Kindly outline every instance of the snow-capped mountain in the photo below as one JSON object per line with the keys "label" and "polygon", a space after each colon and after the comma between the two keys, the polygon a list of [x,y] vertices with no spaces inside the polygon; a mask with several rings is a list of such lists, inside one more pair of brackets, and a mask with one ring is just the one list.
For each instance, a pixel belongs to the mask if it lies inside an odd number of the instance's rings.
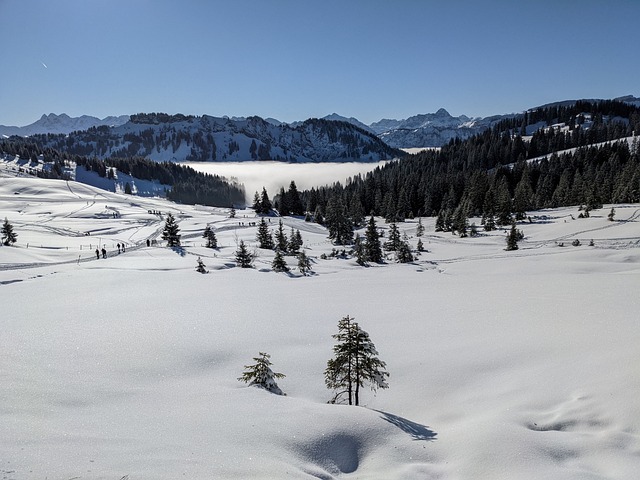
{"label": "snow-capped mountain", "polygon": [[103,126],[119,126],[129,121],[129,115],[114,116],[110,116],[100,119],[96,117],[84,115],[79,117],[71,117],[64,113],[59,115],[51,113],[47,115],[45,113],[39,120],[29,125],[21,127],[0,125],[0,136],[9,136],[13,135],[26,136],[49,133],[56,134],[67,134],[75,131],[86,130],[92,127]]}
{"label": "snow-capped mountain", "polygon": [[160,161],[236,161],[271,160],[292,162],[363,161],[378,161],[399,156],[403,153],[390,147],[373,134],[347,122],[318,119],[309,119],[295,127],[285,124],[276,125],[259,117],[249,117],[245,119],[235,119],[224,117],[154,114],[133,114],[128,123],[112,128],[102,126],[84,131],[76,131],[64,137],[34,137],[40,144],[72,153],[103,158],[141,156]]}
{"label": "snow-capped mountain", "polygon": [[397,148],[424,147],[438,147],[447,143],[452,139],[458,138],[464,140],[485,130],[505,116],[498,116],[483,118],[470,118],[464,115],[453,117],[442,107],[435,113],[416,115],[403,120],[385,119],[371,124],[370,128],[386,143]]}

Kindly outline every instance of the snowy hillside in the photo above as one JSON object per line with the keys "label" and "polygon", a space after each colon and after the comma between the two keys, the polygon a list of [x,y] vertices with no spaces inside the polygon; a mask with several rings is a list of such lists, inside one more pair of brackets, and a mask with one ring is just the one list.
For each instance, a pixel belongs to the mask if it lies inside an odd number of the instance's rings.
{"label": "snowy hillside", "polygon": [[9,136],[13,135],[26,136],[49,133],[54,134],[67,134],[76,131],[86,130],[92,127],[103,126],[119,126],[129,121],[129,115],[113,116],[109,116],[102,119],[90,116],[84,115],[80,117],[71,117],[63,113],[58,115],[52,113],[48,115],[44,115],[37,121],[29,125],[21,127],[0,125],[0,136]]}
{"label": "snowy hillside", "polygon": [[66,152],[103,158],[114,156],[124,157],[141,156],[160,161],[236,161],[269,160],[296,162],[358,161],[375,162],[396,157],[400,152],[388,146],[374,135],[349,123],[314,119],[310,119],[295,127],[284,124],[276,125],[257,117],[235,119],[206,116],[198,117],[179,115],[170,116],[165,114],[136,114],[126,124],[112,128],[100,127],[62,137],[40,137],[35,140],[42,144]]}
{"label": "snowy hillside", "polygon": [[[19,238],[14,246],[0,246],[0,298],[4,328],[0,340],[0,477],[10,480],[99,479],[324,478],[494,480],[534,480],[635,479],[640,469],[640,363],[637,282],[640,271],[640,204],[615,205],[615,221],[606,220],[611,204],[578,220],[577,207],[529,213],[532,221],[518,225],[526,234],[517,251],[505,252],[504,232],[497,231],[472,239],[434,232],[434,218],[423,218],[425,249],[414,263],[358,266],[353,258],[334,258],[325,228],[296,218],[284,217],[285,231],[300,230],[314,273],[303,277],[289,256],[290,274],[272,272],[273,251],[255,249],[256,219],[251,210],[239,211],[233,220],[226,209],[171,204],[163,199],[125,196],[73,182],[5,177],[0,182],[0,219],[8,218]],[[362,407],[326,404],[332,393],[325,388],[323,373],[331,354],[338,320],[351,314],[370,335],[390,374],[388,390],[362,392]],[[236,381],[260,350],[271,354],[274,370],[287,375],[277,383],[288,396],[277,396]],[[168,249],[159,238],[168,211],[177,217],[184,248]],[[259,254],[252,269],[236,268],[233,255],[241,239]],[[220,242],[217,251],[203,247],[202,231],[209,224]],[[417,220],[399,224],[415,248]],[[201,257],[209,274],[196,273],[197,257]],[[108,258],[96,259],[95,248],[105,246]],[[386,232],[389,228],[380,218],[377,225]]]}

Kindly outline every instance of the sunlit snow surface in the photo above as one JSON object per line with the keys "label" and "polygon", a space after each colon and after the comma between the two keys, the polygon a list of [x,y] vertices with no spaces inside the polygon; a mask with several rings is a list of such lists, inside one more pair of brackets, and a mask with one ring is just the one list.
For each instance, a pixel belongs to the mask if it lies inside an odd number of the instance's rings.
{"label": "sunlit snow surface", "polygon": [[[214,478],[517,479],[635,479],[640,471],[640,220],[640,205],[616,205],[616,222],[606,221],[611,206],[592,212],[591,219],[577,219],[577,207],[531,213],[532,222],[519,225],[527,237],[516,252],[505,252],[504,231],[467,239],[434,231],[434,218],[425,218],[424,253],[412,264],[389,263],[362,268],[352,260],[318,258],[333,249],[322,226],[284,217],[285,232],[299,228],[315,273],[303,278],[290,256],[290,275],[271,272],[272,252],[258,249],[254,269],[237,269],[233,260],[237,241],[244,240],[254,249],[257,218],[247,209],[230,220],[226,209],[175,205],[163,200],[108,193],[79,183],[25,178],[0,178],[0,220],[8,217],[19,237],[15,247],[0,247],[0,300],[2,307],[0,343],[0,479],[210,479]],[[368,331],[390,373],[389,390],[362,393],[363,408],[329,404],[323,376],[339,318],[349,314]],[[286,398],[237,382],[245,366],[261,351],[270,353],[274,370],[287,375],[278,382]],[[167,249],[159,237],[164,221],[155,211],[175,214],[186,246],[181,250]],[[213,227],[222,248],[206,249],[201,235],[207,223]],[[414,248],[416,220],[401,224]],[[109,258],[96,260],[95,245],[106,246]],[[210,273],[203,275],[195,270],[200,255]],[[117,243],[126,244],[126,252],[117,254]]]}

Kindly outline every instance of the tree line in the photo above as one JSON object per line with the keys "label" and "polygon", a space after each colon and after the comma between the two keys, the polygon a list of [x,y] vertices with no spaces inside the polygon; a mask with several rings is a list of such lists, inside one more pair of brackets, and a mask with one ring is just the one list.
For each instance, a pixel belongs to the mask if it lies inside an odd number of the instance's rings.
{"label": "tree line", "polygon": [[171,162],[156,162],[142,157],[114,158],[103,159],[58,151],[50,147],[42,147],[37,143],[21,137],[14,136],[0,142],[0,152],[9,155],[19,155],[21,159],[25,158],[36,162],[41,154],[45,163],[50,163],[52,167],[38,171],[37,176],[58,179],[69,179],[63,169],[76,165],[97,173],[101,177],[113,178],[114,170],[130,175],[141,180],[157,181],[162,184],[170,186],[166,197],[173,201],[186,204],[197,204],[226,207],[245,203],[244,186],[235,182],[230,182],[224,177],[199,172],[190,167]]}
{"label": "tree line", "polygon": [[[302,202],[314,218],[323,218],[336,209],[343,209],[354,225],[361,224],[365,215],[381,216],[390,222],[418,216],[441,216],[449,218],[444,229],[450,229],[454,217],[491,217],[497,225],[510,225],[512,215],[521,218],[527,210],[583,204],[595,209],[603,203],[640,202],[640,161],[637,141],[616,140],[632,136],[640,127],[637,107],[625,106],[630,118],[611,117],[608,121],[595,119],[588,130],[576,124],[571,131],[553,127],[537,131],[529,141],[525,140],[511,119],[465,141],[453,140],[439,151],[425,151],[382,166],[369,173],[348,179],[345,185],[339,183],[300,192]],[[577,148],[567,153],[550,153],[561,148]],[[606,142],[601,145],[590,145],[594,142]],[[609,107],[621,102],[608,102]],[[533,160],[540,155],[548,156]]]}

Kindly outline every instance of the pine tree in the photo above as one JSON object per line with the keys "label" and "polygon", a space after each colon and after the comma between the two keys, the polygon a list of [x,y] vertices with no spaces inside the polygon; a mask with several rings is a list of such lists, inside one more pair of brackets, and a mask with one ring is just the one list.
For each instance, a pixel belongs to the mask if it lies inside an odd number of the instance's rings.
{"label": "pine tree", "polygon": [[305,276],[307,275],[307,273],[311,271],[311,264],[310,260],[306,254],[303,249],[298,255],[298,268],[301,274]]}
{"label": "pine tree", "polygon": [[171,247],[180,246],[180,241],[181,235],[179,235],[179,228],[175,220],[174,216],[170,213],[168,213],[166,218],[165,225],[161,238],[167,242],[167,246]]}
{"label": "pine tree", "polygon": [[363,241],[359,234],[356,234],[354,241],[354,253],[356,257],[356,261],[359,265],[364,266],[366,265],[366,255],[365,246]]}
{"label": "pine tree", "polygon": [[290,236],[288,240],[287,249],[288,253],[293,255],[297,255],[299,251],[303,244],[302,238],[299,230],[294,231],[292,226]]}
{"label": "pine tree", "polygon": [[349,405],[359,405],[359,390],[367,382],[374,391],[378,388],[387,389],[386,377],[390,376],[385,370],[386,364],[377,357],[378,353],[367,332],[361,329],[353,319],[347,316],[338,321],[338,333],[332,336],[338,343],[333,347],[334,357],[327,362],[327,367],[325,371],[325,383],[328,388],[336,391],[331,403],[337,403],[345,394]]}
{"label": "pine tree", "polygon": [[385,250],[389,251],[393,251],[395,252],[399,250],[401,242],[400,232],[395,222],[393,222],[390,226],[388,238],[387,242],[385,242],[384,246]]}
{"label": "pine tree", "polygon": [[197,260],[197,264],[196,271],[198,271],[200,273],[208,273],[205,267],[205,265],[201,257],[198,257]]}
{"label": "pine tree", "polygon": [[242,382],[247,383],[251,386],[255,385],[264,389],[271,393],[279,395],[284,395],[284,394],[277,384],[275,379],[280,379],[285,377],[285,374],[273,372],[271,366],[270,355],[263,352],[259,352],[259,356],[252,359],[257,363],[250,365],[245,365],[244,368],[246,369],[238,380]]}
{"label": "pine tree", "polygon": [[379,239],[379,235],[374,217],[371,215],[365,231],[365,242],[364,244],[367,261],[377,263],[383,262],[383,254]]}
{"label": "pine tree", "polygon": [[506,250],[509,251],[518,250],[518,242],[520,235],[516,228],[516,224],[513,220],[512,226],[510,232],[507,237],[507,245]]}
{"label": "pine tree", "polygon": [[304,208],[298,191],[295,183],[292,179],[287,193],[287,197],[291,214],[294,215],[302,215],[304,212]]}
{"label": "pine tree", "polygon": [[243,240],[240,240],[237,251],[235,256],[237,265],[243,268],[251,268],[254,258],[254,257],[248,250]]}
{"label": "pine tree", "polygon": [[206,247],[209,248],[214,248],[214,249],[218,247],[217,242],[217,238],[214,232],[209,225],[207,225],[204,231],[203,236],[206,240]]}
{"label": "pine tree", "polygon": [[423,252],[424,250],[424,246],[422,241],[419,237],[417,244],[417,251],[419,252]]}
{"label": "pine tree", "polygon": [[254,195],[254,197],[252,207],[255,211],[257,213],[262,213],[261,208],[260,196],[257,190]]}
{"label": "pine tree", "polygon": [[229,212],[229,218],[233,218],[232,219],[236,217],[236,210],[232,205]]}
{"label": "pine tree", "polygon": [[280,218],[278,228],[276,232],[275,237],[276,248],[280,250],[283,254],[287,252],[288,240],[286,234],[284,233],[284,229],[283,224]]}
{"label": "pine tree", "polygon": [[261,195],[260,206],[260,210],[261,211],[257,212],[265,215],[268,215],[272,209],[273,208],[267,192],[265,187],[263,187]]}
{"label": "pine tree", "polygon": [[347,216],[345,207],[341,197],[339,195],[335,195],[330,198],[327,206],[325,219],[325,223],[329,231],[329,238],[337,245],[350,245],[353,241],[353,226],[348,216]]}
{"label": "pine tree", "polygon": [[258,247],[262,249],[273,249],[275,245],[272,234],[269,230],[264,218],[261,218],[261,220],[257,230],[256,239],[258,243]]}
{"label": "pine tree", "polygon": [[421,219],[421,217],[419,217],[418,222],[416,229],[416,235],[417,237],[421,237],[424,233],[425,229]]}
{"label": "pine tree", "polygon": [[272,269],[276,272],[289,272],[289,268],[280,250],[276,249],[275,255],[274,259],[272,263]]}
{"label": "pine tree", "polygon": [[17,242],[17,235],[14,231],[13,227],[6,217],[5,218],[3,225],[0,231],[2,237],[2,241],[3,245],[8,246]]}
{"label": "pine tree", "polygon": [[408,263],[414,261],[415,259],[411,251],[411,248],[408,242],[405,240],[400,242],[398,249],[396,252],[396,258],[399,263]]}

